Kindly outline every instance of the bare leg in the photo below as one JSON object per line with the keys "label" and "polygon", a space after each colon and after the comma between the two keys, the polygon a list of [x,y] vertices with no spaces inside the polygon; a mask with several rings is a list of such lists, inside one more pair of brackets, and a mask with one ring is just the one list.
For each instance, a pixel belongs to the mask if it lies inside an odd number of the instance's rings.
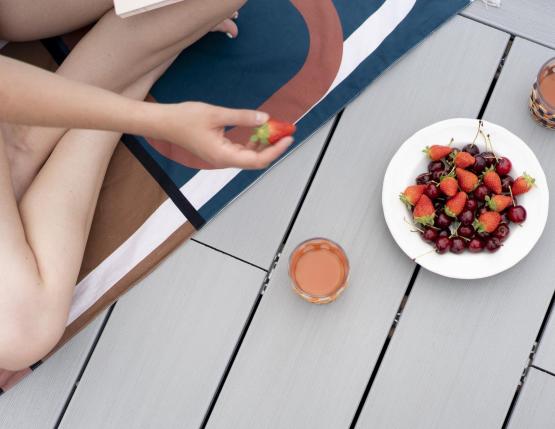
{"label": "bare leg", "polygon": [[[222,0],[188,0],[183,2],[148,13],[123,20],[117,17],[112,10],[106,13],[74,50],[57,72],[66,77],[118,92],[158,65],[166,61],[200,38],[215,26],[231,31],[236,35],[237,28],[225,20],[243,5],[244,0],[220,1]],[[56,144],[67,130],[46,128],[16,126],[4,124],[0,129],[5,141],[7,153],[12,167],[12,178],[17,200],[21,197]]]}
{"label": "bare leg", "polygon": [[[10,181],[8,160],[4,152],[4,142],[0,139],[0,259],[0,270],[2,277],[0,284],[0,368],[15,370],[28,366],[42,357],[56,344],[64,330],[74,287],[80,267],[98,196],[106,170],[114,149],[121,136],[116,133],[86,130],[70,130],[61,139],[29,189],[18,207]],[[144,98],[153,83],[169,65],[169,60],[146,75],[123,92],[127,96],[139,99]]]}

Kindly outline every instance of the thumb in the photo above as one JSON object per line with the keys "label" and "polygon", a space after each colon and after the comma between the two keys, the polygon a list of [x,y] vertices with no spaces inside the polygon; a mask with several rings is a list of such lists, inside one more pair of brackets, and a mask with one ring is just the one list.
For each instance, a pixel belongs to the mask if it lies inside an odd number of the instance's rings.
{"label": "thumb", "polygon": [[269,115],[266,113],[253,110],[230,109],[218,107],[216,112],[215,119],[218,123],[217,125],[226,126],[237,126],[254,127],[259,126],[265,123],[269,120]]}

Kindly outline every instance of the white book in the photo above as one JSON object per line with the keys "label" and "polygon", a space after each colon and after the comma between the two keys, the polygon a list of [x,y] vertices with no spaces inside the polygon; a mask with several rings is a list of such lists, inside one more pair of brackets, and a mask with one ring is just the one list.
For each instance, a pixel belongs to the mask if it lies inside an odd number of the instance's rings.
{"label": "white book", "polygon": [[114,0],[115,10],[116,14],[124,18],[145,12],[165,6],[176,3],[184,0]]}

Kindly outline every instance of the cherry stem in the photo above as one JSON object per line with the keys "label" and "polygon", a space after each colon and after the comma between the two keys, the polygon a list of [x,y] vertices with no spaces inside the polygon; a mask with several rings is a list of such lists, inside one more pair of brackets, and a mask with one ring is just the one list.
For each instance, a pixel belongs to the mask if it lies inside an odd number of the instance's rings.
{"label": "cherry stem", "polygon": [[416,262],[417,259],[422,258],[422,257],[432,253],[435,253],[436,251],[437,250],[433,249],[429,251],[427,251],[427,252],[417,256],[411,259],[415,262]]}
{"label": "cherry stem", "polygon": [[423,230],[418,228],[417,226],[410,222],[405,218],[403,218],[404,222],[412,228],[415,228],[415,230],[412,230],[411,228],[411,232],[418,232],[422,233],[425,231]]}
{"label": "cherry stem", "polygon": [[483,125],[483,121],[481,120],[479,120],[478,125],[478,129],[474,138],[471,144],[471,145],[475,145],[476,140],[481,131],[481,129]]}

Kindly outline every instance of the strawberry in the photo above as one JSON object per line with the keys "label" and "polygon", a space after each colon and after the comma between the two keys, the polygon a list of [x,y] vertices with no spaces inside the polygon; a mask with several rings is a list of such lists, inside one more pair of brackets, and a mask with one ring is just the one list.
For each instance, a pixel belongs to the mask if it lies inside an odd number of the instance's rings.
{"label": "strawberry", "polygon": [[445,206],[444,210],[447,215],[454,218],[458,216],[463,210],[465,206],[467,199],[467,194],[464,192],[458,192],[455,196],[448,200]]}
{"label": "strawberry", "polygon": [[427,147],[422,151],[433,161],[437,161],[449,155],[453,150],[451,147],[442,145],[432,145],[431,147]]}
{"label": "strawberry", "polygon": [[512,203],[512,199],[510,196],[502,195],[495,195],[492,197],[486,196],[486,203],[490,210],[497,212],[501,212],[507,208]]}
{"label": "strawberry", "polygon": [[482,179],[485,186],[495,194],[501,194],[502,190],[502,185],[500,177],[497,173],[493,167],[489,167],[483,175]]}
{"label": "strawberry", "polygon": [[525,173],[516,179],[512,185],[511,188],[513,196],[523,194],[527,192],[531,189],[535,182],[534,178]]}
{"label": "strawberry", "polygon": [[441,178],[439,187],[442,192],[447,196],[452,197],[457,194],[458,190],[458,183],[456,179],[454,177],[450,176],[445,176]]}
{"label": "strawberry", "polygon": [[292,136],[296,131],[296,126],[287,122],[284,122],[271,118],[264,124],[259,127],[255,128],[254,133],[250,139],[253,142],[259,142],[263,144],[273,144],[285,137]]}
{"label": "strawberry", "polygon": [[491,233],[496,230],[501,220],[501,216],[498,212],[487,211],[482,214],[474,221],[473,226],[477,232],[482,232]]}
{"label": "strawberry", "polygon": [[461,168],[456,168],[456,174],[460,188],[463,192],[472,192],[479,184],[479,178],[473,173],[468,171]]}
{"label": "strawberry", "polygon": [[413,213],[413,217],[414,221],[423,225],[427,225],[432,226],[434,223],[435,213],[435,209],[433,204],[431,200],[424,193],[420,198],[415,207]]}
{"label": "strawberry", "polygon": [[407,207],[414,206],[418,201],[424,192],[426,185],[413,185],[407,187],[404,192],[400,194],[400,199]]}
{"label": "strawberry", "polygon": [[455,166],[464,169],[468,167],[473,166],[475,162],[475,158],[470,153],[461,151],[462,152],[457,152],[457,153],[453,158]]}

